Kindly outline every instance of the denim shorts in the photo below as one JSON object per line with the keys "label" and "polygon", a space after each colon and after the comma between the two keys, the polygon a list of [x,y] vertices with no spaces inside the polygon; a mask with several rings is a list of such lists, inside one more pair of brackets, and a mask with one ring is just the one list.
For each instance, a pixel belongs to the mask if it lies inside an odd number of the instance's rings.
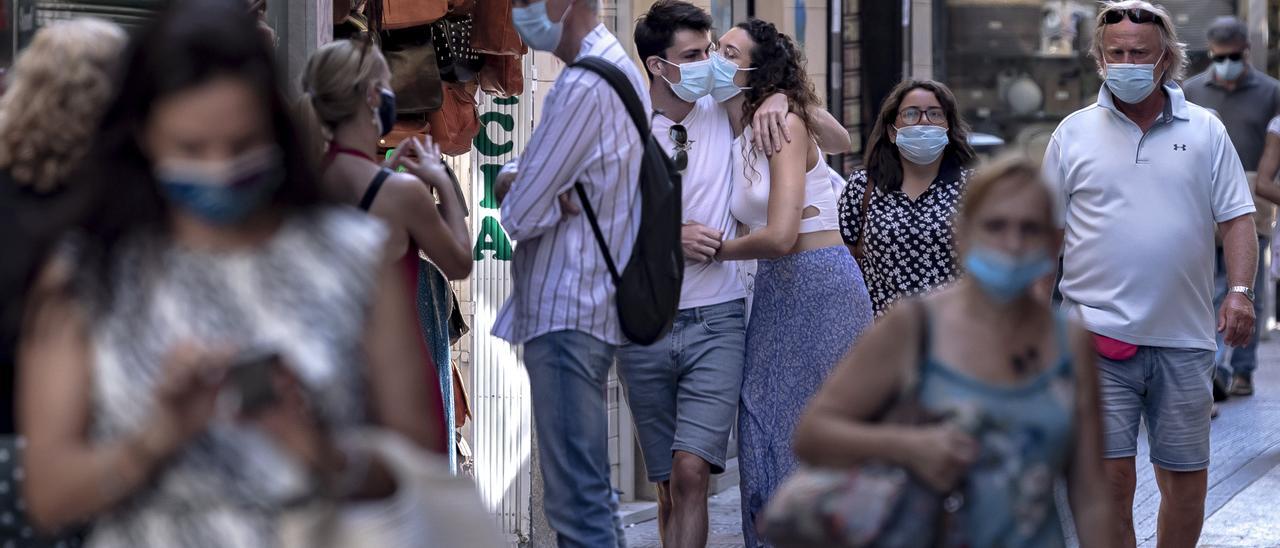
{"label": "denim shorts", "polygon": [[1140,420],[1146,420],[1151,462],[1163,469],[1175,472],[1189,472],[1207,469],[1210,459],[1210,432],[1214,352],[1209,350],[1148,347],[1140,347],[1136,355],[1128,360],[1114,361],[1098,356],[1105,459],[1136,457]]}
{"label": "denim shorts", "polygon": [[730,302],[679,311],[671,332],[650,346],[626,345],[618,350],[618,372],[624,386],[649,478],[653,482],[667,481],[671,474],[674,451],[692,453],[709,463],[712,473],[723,473],[730,433],[736,420],[745,356],[745,302],[740,299]]}

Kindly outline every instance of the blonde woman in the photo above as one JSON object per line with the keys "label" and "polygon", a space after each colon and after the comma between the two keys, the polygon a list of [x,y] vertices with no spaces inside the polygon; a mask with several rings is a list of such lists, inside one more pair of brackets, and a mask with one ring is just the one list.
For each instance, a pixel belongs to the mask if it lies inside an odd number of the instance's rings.
{"label": "blonde woman", "polygon": [[[72,171],[79,165],[101,113],[113,90],[112,74],[126,38],[121,28],[98,19],[82,19],[53,23],[38,32],[28,49],[19,57],[8,77],[8,90],[0,101],[0,247],[6,255],[0,263],[0,376],[0,424],[0,483],[9,489],[0,490],[0,516],[20,516],[17,482],[12,479],[18,468],[9,456],[17,454],[13,405],[16,342],[28,288],[46,252],[75,212],[83,185],[78,186]],[[0,539],[21,539],[26,545],[39,545],[23,519],[0,520]]]}

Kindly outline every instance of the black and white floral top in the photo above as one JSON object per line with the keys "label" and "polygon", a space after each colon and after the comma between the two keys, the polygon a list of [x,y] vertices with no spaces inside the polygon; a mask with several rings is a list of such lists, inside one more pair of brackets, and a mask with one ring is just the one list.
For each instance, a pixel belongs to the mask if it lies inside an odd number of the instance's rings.
{"label": "black and white floral top", "polygon": [[[896,300],[947,285],[956,280],[960,270],[958,253],[955,247],[953,221],[972,170],[963,169],[947,160],[943,165],[938,178],[914,201],[902,189],[887,193],[874,186],[868,207],[867,240],[864,247],[865,258],[860,262],[876,315],[881,317]],[[868,183],[866,170],[859,170],[851,174],[838,206],[841,234],[847,245],[854,246],[862,235],[861,209],[864,190]]]}

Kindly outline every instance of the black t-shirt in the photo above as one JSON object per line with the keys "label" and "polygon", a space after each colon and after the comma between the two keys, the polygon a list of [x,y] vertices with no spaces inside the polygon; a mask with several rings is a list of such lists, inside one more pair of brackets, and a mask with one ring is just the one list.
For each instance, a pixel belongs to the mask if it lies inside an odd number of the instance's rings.
{"label": "black t-shirt", "polygon": [[7,171],[0,171],[0,403],[0,434],[15,433],[14,409],[16,382],[15,376],[17,343],[24,310],[31,285],[50,252],[71,224],[83,193],[74,193],[67,190],[39,193],[17,184]]}

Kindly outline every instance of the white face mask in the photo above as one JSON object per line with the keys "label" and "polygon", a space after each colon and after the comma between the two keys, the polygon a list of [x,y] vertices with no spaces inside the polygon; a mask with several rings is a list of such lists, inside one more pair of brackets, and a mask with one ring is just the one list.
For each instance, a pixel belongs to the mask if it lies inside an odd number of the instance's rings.
{"label": "white face mask", "polygon": [[1106,85],[1116,99],[1127,104],[1134,104],[1139,103],[1148,97],[1156,88],[1155,71],[1163,57],[1163,52],[1154,64],[1140,64],[1106,63]]}
{"label": "white face mask", "polygon": [[713,85],[710,93],[717,102],[725,102],[740,94],[743,90],[750,89],[749,87],[740,87],[734,82],[737,71],[749,71],[756,70],[756,68],[741,68],[735,63],[727,59],[717,52],[711,52]]}
{"label": "white face mask", "polygon": [[547,1],[543,0],[523,7],[512,6],[512,12],[513,24],[524,43],[535,50],[548,51],[553,51],[558,47],[563,30],[564,21],[573,3],[568,3],[558,22],[552,22],[547,12]]}
{"label": "white face mask", "polygon": [[1215,75],[1219,80],[1228,81],[1234,81],[1242,75],[1245,69],[1245,64],[1243,60],[1228,60],[1230,59],[1212,63]]}
{"label": "white face mask", "polygon": [[713,85],[712,66],[713,60],[709,58],[704,60],[678,64],[659,58],[661,62],[678,68],[680,75],[680,82],[673,84],[666,76],[662,76],[663,80],[667,82],[677,97],[686,102],[692,103],[712,92]]}

